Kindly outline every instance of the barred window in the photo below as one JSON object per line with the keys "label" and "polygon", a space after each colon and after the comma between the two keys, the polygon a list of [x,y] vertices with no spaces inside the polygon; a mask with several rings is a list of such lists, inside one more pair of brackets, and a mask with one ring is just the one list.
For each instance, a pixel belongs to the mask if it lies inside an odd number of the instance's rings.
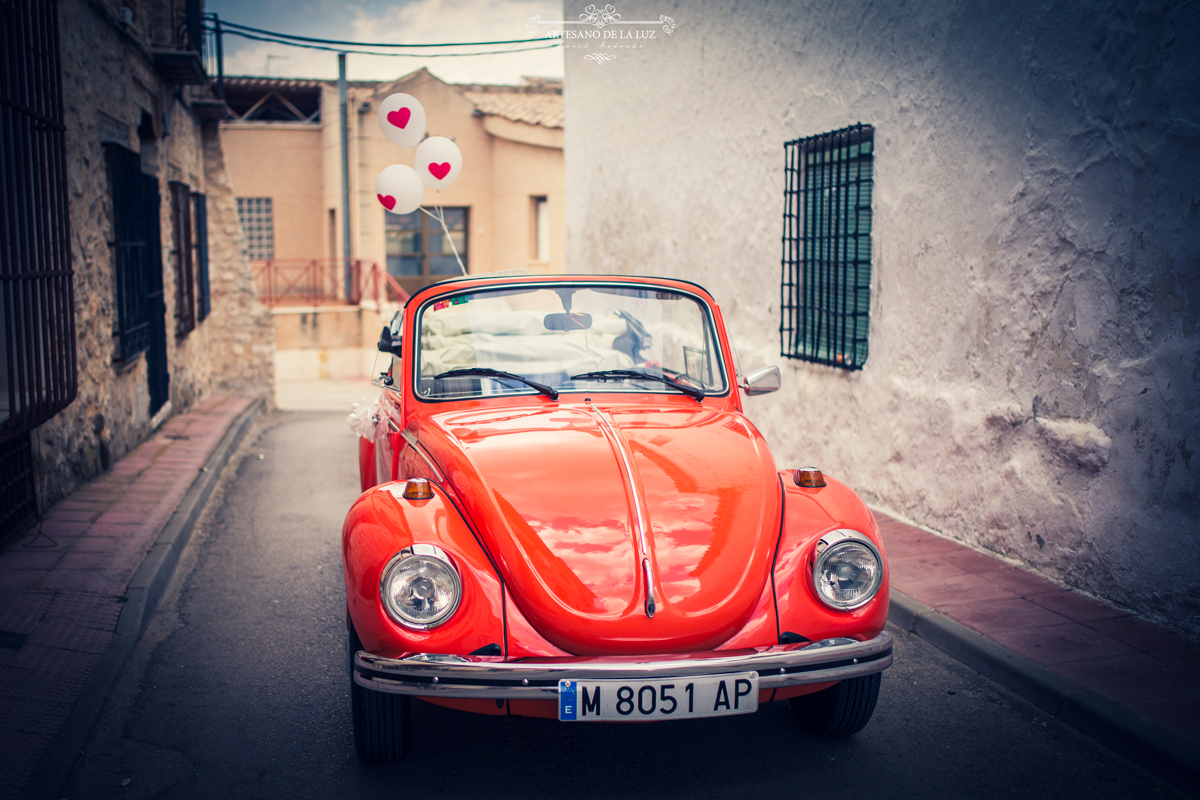
{"label": "barred window", "polygon": [[785,198],[781,294],[781,355],[852,370],[861,369],[867,359],[870,295],[873,164],[873,126],[858,124],[849,128],[785,143]]}
{"label": "barred window", "polygon": [[240,221],[246,237],[248,255],[251,260],[274,259],[273,213],[272,198],[250,198],[238,197],[237,202],[237,209]]}
{"label": "barred window", "polygon": [[[73,402],[77,391],[75,309],[68,209],[68,160],[66,154],[57,3],[11,2],[0,5],[0,153],[0,444],[17,440]],[[13,519],[0,512],[0,536]],[[0,492],[0,507],[7,507],[9,496]],[[0,471],[6,458],[0,450]]]}
{"label": "barred window", "polygon": [[173,255],[176,284],[176,337],[184,337],[196,327],[196,312],[193,234],[193,210],[190,186],[181,182],[169,182],[171,199],[173,226]]}
{"label": "barred window", "polygon": [[192,192],[194,232],[193,240],[197,287],[197,322],[205,321],[211,310],[211,299],[208,264],[206,196],[202,193]]}
{"label": "barred window", "polygon": [[156,178],[142,173],[138,154],[115,143],[105,143],[112,200],[113,230],[112,252],[115,275],[117,350],[113,357],[118,363],[127,364],[154,344],[156,316],[166,315],[162,305],[162,275],[159,183]]}

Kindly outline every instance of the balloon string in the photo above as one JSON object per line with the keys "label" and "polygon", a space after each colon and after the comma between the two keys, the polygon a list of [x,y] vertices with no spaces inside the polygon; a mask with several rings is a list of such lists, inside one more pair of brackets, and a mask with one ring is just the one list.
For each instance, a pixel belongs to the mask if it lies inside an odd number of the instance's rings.
{"label": "balloon string", "polygon": [[467,275],[467,271],[459,255],[453,239],[447,227],[444,217],[444,209],[440,206],[434,206],[438,213],[436,215],[423,207],[419,209],[435,220],[439,221],[448,240],[463,275]]}

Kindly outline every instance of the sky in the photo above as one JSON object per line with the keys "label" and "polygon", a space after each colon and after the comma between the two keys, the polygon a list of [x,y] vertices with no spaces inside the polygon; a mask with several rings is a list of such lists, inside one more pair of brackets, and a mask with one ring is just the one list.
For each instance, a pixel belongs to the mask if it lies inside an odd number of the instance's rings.
{"label": "sky", "polygon": [[[425,43],[490,41],[535,38],[524,28],[528,18],[540,14],[543,20],[562,20],[562,2],[539,0],[206,0],[204,9],[226,21],[261,29],[301,36],[359,42]],[[548,49],[498,55],[472,55],[465,57],[382,57],[352,54],[347,57],[348,80],[394,79],[423,67],[450,83],[518,84],[522,76],[563,77],[563,47]],[[226,34],[223,44],[226,75],[335,79],[338,73],[336,53],[260,42]],[[503,47],[439,48],[451,52],[497,50]]]}

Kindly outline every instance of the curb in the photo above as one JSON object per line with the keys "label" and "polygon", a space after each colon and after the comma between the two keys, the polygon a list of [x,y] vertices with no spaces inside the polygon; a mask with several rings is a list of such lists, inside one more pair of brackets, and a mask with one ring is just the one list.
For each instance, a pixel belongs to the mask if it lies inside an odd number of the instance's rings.
{"label": "curb", "polygon": [[237,417],[219,442],[130,582],[113,637],[62,726],[53,737],[21,796],[27,800],[53,800],[59,798],[78,757],[86,743],[123,668],[153,616],[174,575],[181,555],[223,471],[253,423],[263,411],[264,401],[258,397]]}
{"label": "curb", "polygon": [[1084,690],[1033,661],[1006,649],[988,638],[898,591],[891,589],[888,621],[918,636],[952,657],[1057,718],[1071,725],[1104,746],[1162,778],[1187,794],[1200,798],[1200,753],[1170,734],[1144,721],[1131,712],[1094,693]]}

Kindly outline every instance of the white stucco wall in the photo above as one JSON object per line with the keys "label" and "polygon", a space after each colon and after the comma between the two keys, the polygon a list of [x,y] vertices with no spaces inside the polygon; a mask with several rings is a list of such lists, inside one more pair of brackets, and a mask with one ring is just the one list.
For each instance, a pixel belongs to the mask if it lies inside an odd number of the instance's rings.
{"label": "white stucco wall", "polygon": [[[569,271],[656,274],[696,280],[717,296],[746,369],[778,363],[783,371],[783,391],[747,402],[750,414],[772,443],[780,467],[812,463],[849,482],[874,504],[983,548],[1020,559],[1045,574],[1200,635],[1200,424],[1200,267],[1200,69],[1198,16],[1180,3],[1051,0],[1040,5],[994,2],[711,2],[626,2],[617,9],[627,21],[673,17],[678,30],[602,64],[583,59],[596,48],[566,50],[567,267]],[[871,353],[861,373],[781,359],[778,334],[785,141],[861,122],[876,126]],[[582,10],[567,2],[563,19],[575,19]]]}

